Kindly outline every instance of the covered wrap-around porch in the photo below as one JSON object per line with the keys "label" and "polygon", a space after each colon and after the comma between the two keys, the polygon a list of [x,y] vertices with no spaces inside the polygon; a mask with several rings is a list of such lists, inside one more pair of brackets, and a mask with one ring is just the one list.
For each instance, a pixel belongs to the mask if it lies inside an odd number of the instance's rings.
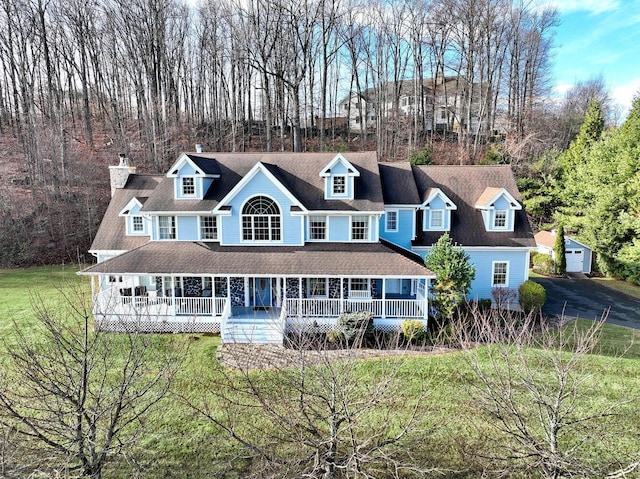
{"label": "covered wrap-around porch", "polygon": [[[199,267],[180,264],[181,254],[171,253],[175,260],[165,267],[169,273],[132,272],[131,262],[139,262],[141,253],[157,252],[166,245],[150,243],[144,247],[128,252],[87,269],[84,273],[93,275],[94,305],[94,320],[97,328],[114,331],[220,333],[224,342],[281,342],[288,330],[313,327],[316,332],[335,329],[338,316],[344,312],[371,311],[376,328],[388,330],[397,329],[404,319],[420,319],[426,323],[428,316],[427,284],[432,275],[423,265],[394,251],[379,243],[347,248],[341,245],[331,250],[312,248],[234,248],[188,243],[179,248],[188,250],[197,246]],[[241,261],[244,271],[254,271],[251,275],[233,271],[229,274],[209,273],[223,268],[229,269],[234,260]],[[308,274],[281,274],[283,269],[308,269]],[[375,270],[388,274],[364,274],[366,270]],[[364,256],[357,253],[366,253],[366,269],[360,264]],[[304,260],[303,265],[292,263],[291,259]],[[269,262],[264,255],[268,250]],[[261,262],[252,264],[259,257]]]}

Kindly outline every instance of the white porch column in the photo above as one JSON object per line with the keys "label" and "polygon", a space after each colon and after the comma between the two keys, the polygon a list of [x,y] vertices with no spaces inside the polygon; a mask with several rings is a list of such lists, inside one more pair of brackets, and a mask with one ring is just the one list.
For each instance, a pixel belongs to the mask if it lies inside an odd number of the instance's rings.
{"label": "white porch column", "polygon": [[424,302],[423,315],[423,319],[428,319],[428,307],[429,287],[429,280],[425,278],[424,281]]}
{"label": "white porch column", "polygon": [[244,281],[244,289],[245,301],[244,306],[249,308],[250,304],[250,278],[245,276]]}
{"label": "white porch column", "polygon": [[386,279],[384,276],[382,279],[382,318],[386,320]]}
{"label": "white porch column", "polygon": [[339,308],[340,314],[344,313],[344,300],[345,302],[344,293],[344,277],[340,277],[340,284],[339,299],[340,297]]}
{"label": "white porch column", "polygon": [[275,278],[276,282],[276,307],[282,307],[283,302],[282,295],[282,278],[278,277]]}
{"label": "white porch column", "polygon": [[298,304],[298,308],[299,316],[303,315],[302,314],[303,309],[302,302],[302,290],[303,286],[302,277],[298,277]]}

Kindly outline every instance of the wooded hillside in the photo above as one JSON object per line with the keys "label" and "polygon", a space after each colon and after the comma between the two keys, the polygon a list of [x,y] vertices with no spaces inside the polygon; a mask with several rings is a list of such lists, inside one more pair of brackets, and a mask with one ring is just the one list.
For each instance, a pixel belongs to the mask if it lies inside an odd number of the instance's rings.
{"label": "wooded hillside", "polygon": [[[413,152],[436,162],[522,161],[552,147],[565,148],[575,132],[574,110],[565,111],[548,102],[549,66],[557,13],[509,0],[405,0],[383,3],[368,0],[222,0],[204,0],[195,5],[178,0],[6,0],[0,2],[0,222],[0,266],[75,260],[87,250],[107,200],[107,164],[113,164],[120,151],[130,156],[141,171],[164,171],[179,152],[201,143],[206,151],[341,150],[376,150],[381,161],[403,159]],[[441,99],[423,88],[425,79],[436,83],[445,77],[456,85],[451,113],[466,112],[467,118],[456,118],[456,129],[443,136],[433,130],[431,120]],[[351,92],[377,106],[376,127],[347,131],[346,122],[352,112],[339,105]],[[399,100],[409,89],[415,107],[402,109]]]}

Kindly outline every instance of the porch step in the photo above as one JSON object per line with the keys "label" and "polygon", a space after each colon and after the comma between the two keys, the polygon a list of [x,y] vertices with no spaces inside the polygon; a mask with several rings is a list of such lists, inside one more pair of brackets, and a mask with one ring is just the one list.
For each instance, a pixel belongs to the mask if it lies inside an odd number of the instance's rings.
{"label": "porch step", "polygon": [[282,344],[283,340],[282,326],[276,321],[262,319],[258,320],[250,318],[230,318],[227,323],[224,333],[224,341],[230,343],[245,343],[268,344]]}

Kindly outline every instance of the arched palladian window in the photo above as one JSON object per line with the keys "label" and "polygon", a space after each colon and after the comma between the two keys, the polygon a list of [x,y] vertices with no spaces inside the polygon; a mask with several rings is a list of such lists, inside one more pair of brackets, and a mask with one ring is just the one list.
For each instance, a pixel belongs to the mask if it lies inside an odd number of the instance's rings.
{"label": "arched palladian window", "polygon": [[244,206],[242,212],[242,232],[244,241],[281,241],[281,216],[280,209],[274,200],[264,196],[256,196],[247,201]]}

